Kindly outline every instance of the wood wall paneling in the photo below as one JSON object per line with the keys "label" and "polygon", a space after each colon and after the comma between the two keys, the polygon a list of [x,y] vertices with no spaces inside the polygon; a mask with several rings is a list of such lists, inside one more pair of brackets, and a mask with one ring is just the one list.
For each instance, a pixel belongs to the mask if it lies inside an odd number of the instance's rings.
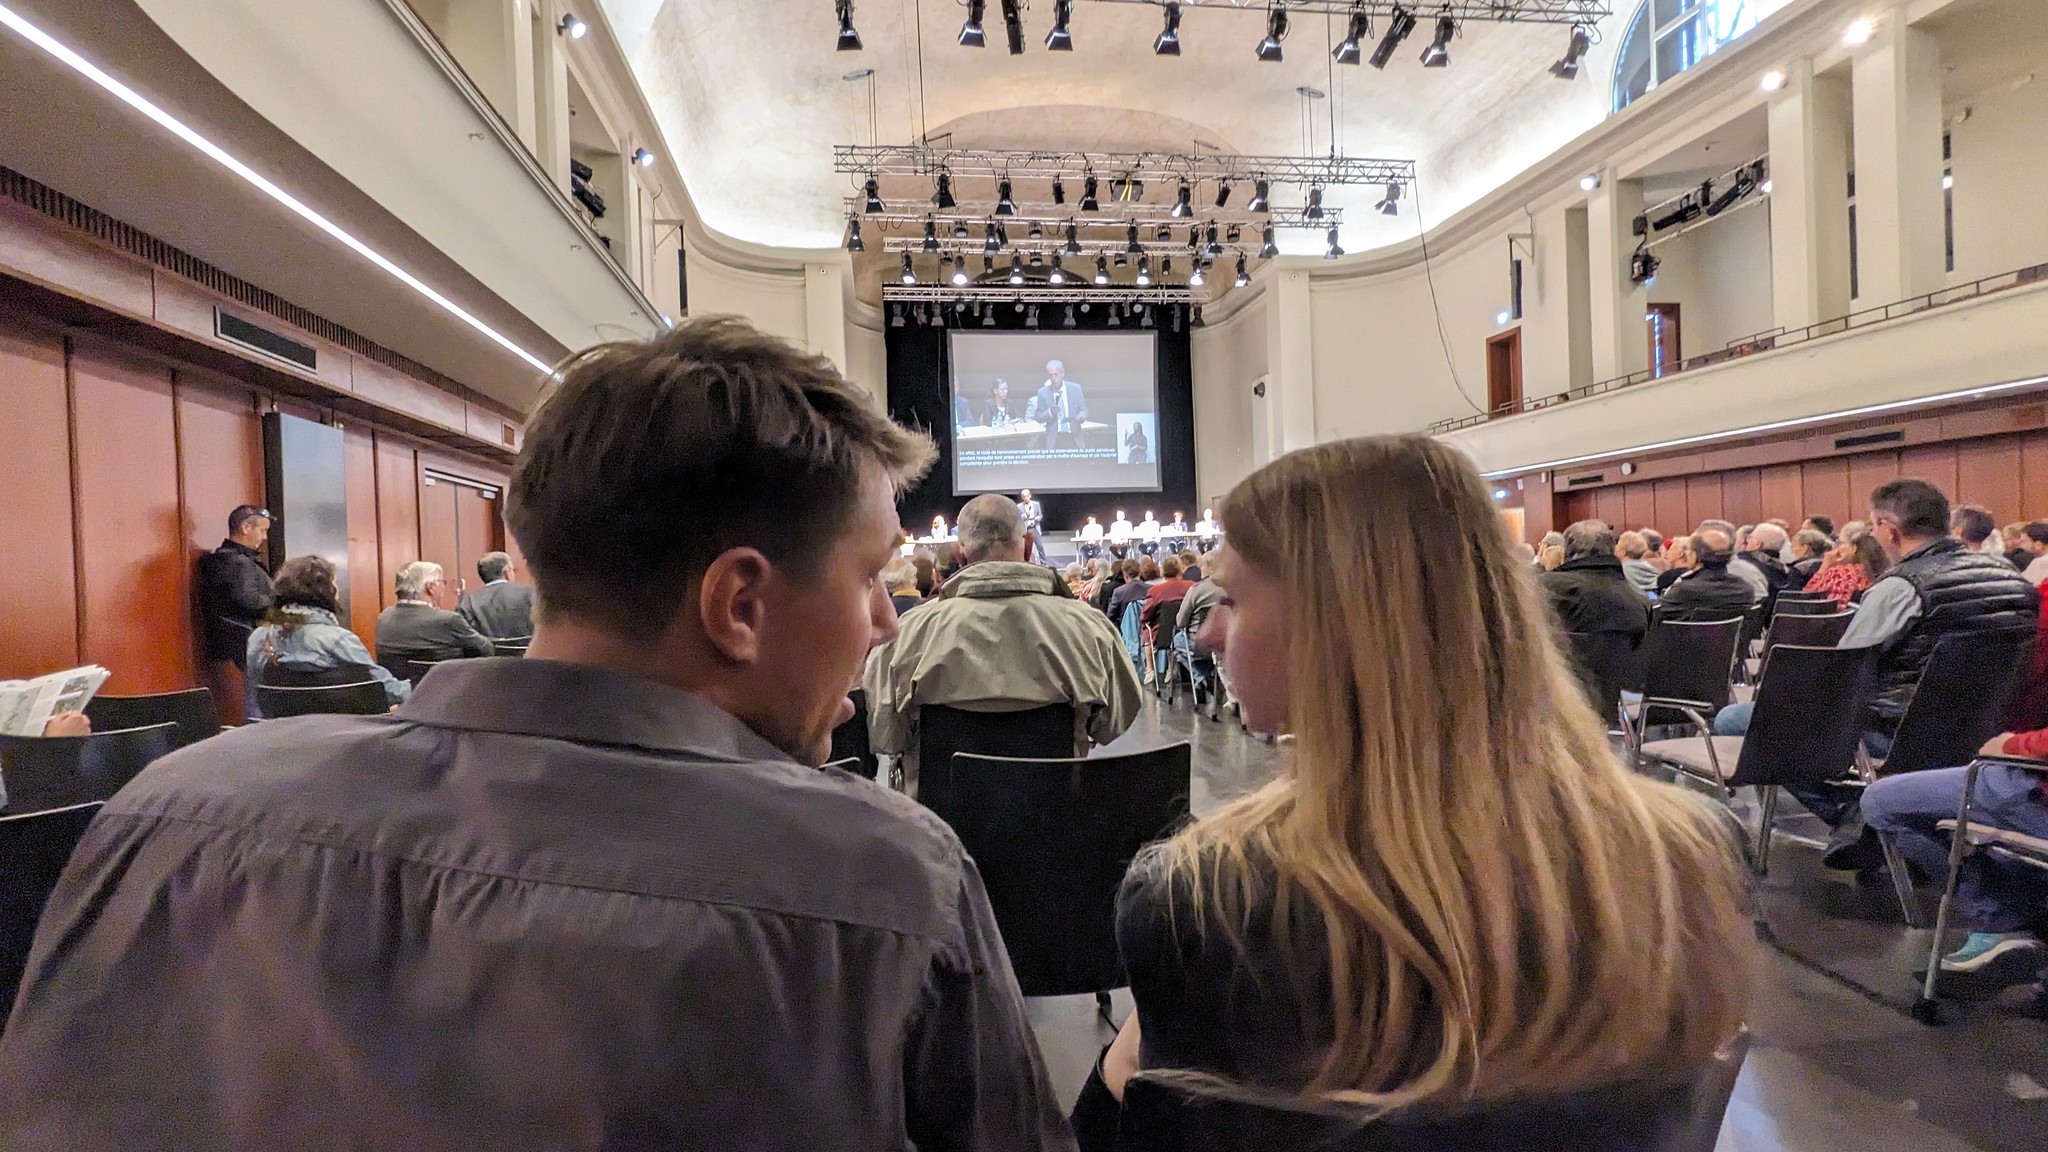
{"label": "wood wall paneling", "polygon": [[1778,510],[1765,510],[1762,503],[1760,471],[1756,469],[1739,469],[1722,474],[1722,518],[1729,520],[1738,526],[1755,524],[1768,516],[1781,515]]}
{"label": "wood wall paneling", "polygon": [[1644,482],[1638,482],[1624,486],[1622,523],[1616,526],[1624,531],[1656,526],[1654,485]]}
{"label": "wood wall paneling", "polygon": [[1850,520],[1860,518],[1868,509],[1855,507],[1850,497],[1849,461],[1845,458],[1828,458],[1807,461],[1800,466],[1803,495],[1802,517],[1816,513],[1830,516],[1838,527]]}
{"label": "wood wall paneling", "polygon": [[1910,446],[1899,453],[1899,475],[1927,480],[1957,503],[1963,502],[1958,497],[1957,445],[1952,442]]}
{"label": "wood wall paneling", "polygon": [[1974,441],[1965,441],[1954,445],[1957,480],[1954,495],[1959,502],[1977,504],[1989,508],[2001,525],[2028,518],[2029,511],[2022,494],[2022,436],[2000,436]]}
{"label": "wood wall paneling", "polygon": [[2031,518],[2048,517],[2048,436],[2029,435],[2023,438],[2021,449],[2021,468],[2023,515]]}
{"label": "wood wall paneling", "polygon": [[476,564],[485,553],[500,550],[500,534],[497,498],[487,496],[479,489],[451,484],[456,490],[457,568],[450,570],[451,588],[462,587],[472,589],[482,586]]}
{"label": "wood wall paneling", "polygon": [[226,535],[228,515],[241,504],[263,505],[265,498],[260,420],[247,393],[226,394],[192,384],[181,373],[177,388],[178,430],[184,505],[182,516],[188,560],[194,564],[200,554],[215,549]]}
{"label": "wood wall paneling", "polygon": [[1899,453],[1894,450],[1859,454],[1849,457],[1848,492],[1852,518],[1863,518],[1868,512],[1869,495],[1876,487],[1899,477]]}
{"label": "wood wall paneling", "polygon": [[456,606],[455,586],[462,573],[458,534],[457,498],[459,485],[422,476],[418,493],[420,530],[420,559],[441,565],[446,585],[436,600],[440,607],[452,609]]}
{"label": "wood wall paneling", "polygon": [[1625,518],[1625,502],[1623,486],[1612,486],[1596,490],[1594,504],[1594,517],[1612,526],[1620,525]]}
{"label": "wood wall paneling", "polygon": [[379,432],[374,435],[375,476],[379,546],[379,577],[377,582],[380,610],[395,602],[394,580],[397,570],[405,564],[420,558],[420,475],[415,450],[404,440]]}
{"label": "wood wall paneling", "polygon": [[1690,533],[1705,519],[1719,518],[1723,509],[1721,479],[1719,474],[1686,477],[1687,511],[1679,530]]}
{"label": "wood wall paneling", "polygon": [[1766,517],[1776,516],[1787,520],[1796,533],[1799,524],[1808,514],[1801,478],[1801,467],[1797,464],[1784,464],[1761,469],[1759,473],[1760,505]]}
{"label": "wood wall paneling", "polygon": [[0,413],[5,413],[5,445],[0,451],[0,491],[7,494],[8,511],[3,519],[8,558],[0,567],[0,678],[24,678],[78,665],[79,626],[75,579],[70,439],[64,344],[60,335],[0,321]]}
{"label": "wood wall paneling", "polygon": [[1655,480],[1653,501],[1655,512],[1653,525],[1667,537],[1685,534],[1691,530],[1692,524],[1687,518],[1686,495],[1686,482],[1681,478]]}
{"label": "wood wall paneling", "polygon": [[374,647],[375,621],[382,607],[380,591],[386,581],[382,577],[379,550],[378,497],[375,446],[371,431],[350,426],[344,429],[344,481],[346,492],[348,524],[348,550],[351,572],[349,618],[350,627],[368,646]]}

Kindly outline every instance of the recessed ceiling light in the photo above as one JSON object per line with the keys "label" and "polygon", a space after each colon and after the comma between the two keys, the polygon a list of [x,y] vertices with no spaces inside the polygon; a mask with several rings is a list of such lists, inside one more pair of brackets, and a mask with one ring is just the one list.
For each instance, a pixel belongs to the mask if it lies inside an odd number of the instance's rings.
{"label": "recessed ceiling light", "polygon": [[1851,22],[1844,31],[1843,42],[1849,45],[1860,45],[1868,42],[1875,33],[1875,23],[1870,17],[1861,17]]}
{"label": "recessed ceiling light", "polygon": [[1764,74],[1760,81],[1760,88],[1766,92],[1774,92],[1783,88],[1786,82],[1786,76],[1782,71],[1772,70]]}

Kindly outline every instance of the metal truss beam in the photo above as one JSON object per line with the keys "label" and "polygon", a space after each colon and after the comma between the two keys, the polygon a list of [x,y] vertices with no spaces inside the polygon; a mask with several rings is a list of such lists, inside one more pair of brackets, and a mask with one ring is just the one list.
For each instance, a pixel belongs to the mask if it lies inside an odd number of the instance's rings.
{"label": "metal truss beam", "polygon": [[1186,305],[1204,303],[1185,285],[1138,287],[1128,285],[1072,287],[1032,286],[980,286],[952,287],[926,284],[908,285],[884,285],[882,293],[884,302],[966,303],[1005,302],[1045,305],[1062,303]]}
{"label": "metal truss beam", "polygon": [[[1590,24],[1612,13],[1605,0],[1412,0],[1404,4],[1389,0],[1287,0],[1286,6],[1291,16],[1328,14],[1343,17],[1360,10],[1381,19],[1401,8],[1419,19],[1447,15],[1459,20],[1511,23]],[[1264,14],[1270,6],[1269,0],[1178,0],[1182,9],[1216,9],[1250,11]],[[1089,0],[1094,3],[1145,4],[1157,7],[1160,0]]]}
{"label": "metal truss beam", "polygon": [[1080,230],[1122,228],[1133,222],[1153,231],[1163,225],[1182,231],[1192,225],[1205,229],[1213,223],[1223,229],[1235,225],[1254,232],[1268,225],[1280,229],[1325,228],[1343,223],[1343,209],[1326,206],[1321,217],[1309,218],[1301,207],[1276,207],[1270,212],[1253,213],[1239,209],[1197,208],[1194,217],[1170,218],[1171,204],[1117,204],[1096,212],[1079,212],[1072,203],[1063,206],[1017,200],[1018,214],[1002,216],[994,214],[995,201],[977,202],[958,200],[954,209],[912,210],[920,201],[893,200],[888,212],[863,212],[864,197],[846,197],[843,206],[845,216],[860,215],[864,225],[874,224],[886,232],[898,226],[921,229],[924,222],[931,219],[943,235],[961,221],[977,230],[994,220],[1013,232],[1038,224],[1049,233],[1074,222]]}
{"label": "metal truss beam", "polygon": [[834,149],[835,172],[881,176],[931,176],[944,171],[951,176],[1050,180],[1058,176],[1074,183],[1067,191],[1078,203],[1082,180],[1091,173],[1102,180],[1098,195],[1104,205],[1130,206],[1112,198],[1111,180],[1127,178],[1174,187],[1183,179],[1191,184],[1227,180],[1248,185],[1259,178],[1280,185],[1332,186],[1397,184],[1412,187],[1416,174],[1414,161],[1337,156],[1325,157],[1260,156],[1244,155],[937,148],[905,143],[901,145],[837,145]]}

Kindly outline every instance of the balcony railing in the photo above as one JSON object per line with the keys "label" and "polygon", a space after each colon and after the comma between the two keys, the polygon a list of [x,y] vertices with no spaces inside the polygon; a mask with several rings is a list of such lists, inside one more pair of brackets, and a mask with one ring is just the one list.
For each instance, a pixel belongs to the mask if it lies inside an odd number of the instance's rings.
{"label": "balcony railing", "polygon": [[2008,288],[2048,280],[2048,264],[2038,264],[1798,328],[1776,328],[1732,341],[1721,349],[1686,358],[1658,370],[1644,370],[1563,392],[1496,408],[1491,412],[1437,422],[1427,427],[1429,433],[1443,433],[1480,425],[1489,421],[1613,391],[1749,355],[1779,349],[1978,298]]}

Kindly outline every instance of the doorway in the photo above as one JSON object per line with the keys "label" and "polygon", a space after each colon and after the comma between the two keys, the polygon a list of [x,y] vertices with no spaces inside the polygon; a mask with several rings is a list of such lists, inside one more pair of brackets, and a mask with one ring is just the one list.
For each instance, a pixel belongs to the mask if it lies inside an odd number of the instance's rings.
{"label": "doorway", "polygon": [[479,585],[476,563],[487,552],[502,550],[503,538],[499,514],[499,491],[493,486],[432,471],[424,473],[419,495],[421,515],[421,558],[442,565],[445,581],[440,607],[453,610],[463,593]]}
{"label": "doorway", "polygon": [[1676,303],[1650,303],[1646,317],[1649,374],[1654,378],[1679,370],[1682,359],[1680,337],[1680,305]]}
{"label": "doorway", "polygon": [[1488,415],[1496,417],[1511,414],[1519,410],[1523,399],[1520,347],[1520,330],[1518,328],[1487,339]]}

